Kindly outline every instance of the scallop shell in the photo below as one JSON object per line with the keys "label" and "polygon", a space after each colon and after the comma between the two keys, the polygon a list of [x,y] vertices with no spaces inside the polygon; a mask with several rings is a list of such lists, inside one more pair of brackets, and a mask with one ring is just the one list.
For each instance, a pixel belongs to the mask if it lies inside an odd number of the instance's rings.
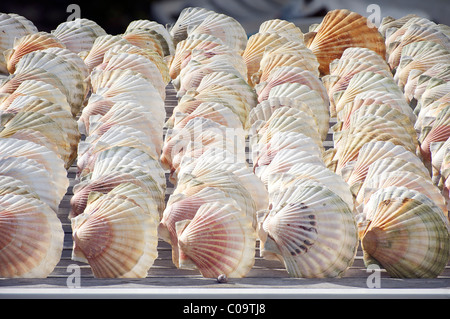
{"label": "scallop shell", "polygon": [[[414,148],[413,145],[407,145],[404,140],[386,131],[392,129],[392,123],[390,124],[383,120],[378,119],[381,125],[376,129],[371,129],[370,124],[361,122],[360,125],[367,125],[367,128],[359,127],[358,132],[345,131],[339,142],[339,146],[333,158],[337,159],[336,173],[341,174],[341,170],[349,163],[357,159],[361,147],[368,142],[375,141],[389,141],[396,145],[403,145],[408,151],[414,152]],[[370,123],[376,118],[367,117],[365,120]],[[406,132],[403,136],[409,136]]]}
{"label": "scallop shell", "polygon": [[[24,56],[16,65],[15,76],[11,78],[9,86],[3,87],[3,92],[9,88],[9,94],[23,81],[29,79],[41,80],[57,87],[66,97],[68,102],[72,109],[72,113],[76,114],[78,113],[87,94],[87,84],[85,81],[86,70],[80,69],[77,61],[69,59],[69,55],[61,54],[61,51],[52,52],[47,50],[33,51]],[[46,81],[48,77],[51,81]],[[69,50],[65,49],[68,54]],[[70,57],[75,57],[75,54]],[[43,73],[47,75],[42,76]],[[13,90],[10,89],[12,86]]]}
{"label": "scallop shell", "polygon": [[178,118],[178,114],[175,118],[174,126],[177,130],[185,126],[190,120],[196,117],[202,117],[210,119],[220,124],[229,128],[243,128],[242,123],[239,118],[231,109],[227,107],[223,104],[214,102],[205,102],[200,104],[192,113],[183,115]]}
{"label": "scallop shell", "polygon": [[292,22],[286,20],[280,19],[271,19],[265,21],[261,23],[258,32],[261,33],[273,33],[287,38],[291,41],[296,42],[303,43],[303,37],[304,35],[300,28]]}
{"label": "scallop shell", "polygon": [[374,263],[379,264],[384,268],[390,276],[400,278],[435,278],[442,272],[449,259],[449,230],[447,220],[440,209],[426,196],[418,192],[402,187],[393,187],[378,190],[373,194],[365,207],[358,223],[358,228],[364,255],[364,260],[367,265]]}
{"label": "scallop shell", "polygon": [[256,235],[254,229],[252,228],[250,219],[243,214],[241,210],[232,203],[228,203],[224,205],[220,203],[206,203],[199,208],[193,219],[187,222],[180,222],[176,224],[178,236],[178,244],[180,252],[180,268],[190,267],[193,264],[205,278],[217,278],[220,274],[224,274],[230,278],[238,278],[245,277],[254,264],[255,257]]}
{"label": "scallop shell", "polygon": [[[4,124],[2,131],[0,133],[0,137],[11,137],[21,139],[31,140],[52,150],[55,150],[58,155],[65,163],[66,168],[70,167],[76,157],[76,153],[74,154],[72,146],[61,126],[49,116],[43,114],[38,112],[20,112]],[[11,114],[2,114],[1,117],[4,118],[8,115],[13,115]]]}
{"label": "scallop shell", "polygon": [[31,186],[20,180],[6,175],[0,175],[0,196],[4,196],[10,194],[16,195],[20,195],[27,198],[33,198],[39,200],[39,196],[37,194],[32,188]]}
{"label": "scallop shell", "polygon": [[20,59],[25,55],[33,51],[45,49],[50,47],[54,47],[65,48],[65,45],[56,37],[50,33],[44,32],[39,32],[23,36],[23,37],[15,39],[13,48],[9,49],[4,52],[5,59],[7,64],[7,69],[11,74],[15,72],[15,66]]}
{"label": "scallop shell", "polygon": [[150,175],[157,182],[160,187],[160,191],[164,192],[166,185],[166,181],[164,172],[159,163],[159,162],[150,156],[144,151],[130,147],[122,146],[116,146],[100,152],[97,157],[93,165],[91,180],[109,173],[113,171],[118,167],[137,167],[143,172]]}
{"label": "scallop shell", "polygon": [[280,67],[287,66],[296,67],[312,72],[314,76],[318,78],[319,76],[317,69],[313,63],[298,52],[288,53],[283,52],[279,53],[269,52],[270,53],[265,52],[261,58],[259,70],[251,76],[251,81],[253,85],[255,85],[261,82],[265,82],[273,71]]}
{"label": "scallop shell", "polygon": [[[34,159],[23,157],[13,157],[6,155],[0,157],[0,163],[1,175],[13,177],[14,178],[20,180],[31,187],[34,192],[38,195],[40,200],[46,204],[56,212],[58,209],[59,204],[62,198],[61,193],[64,194],[66,189],[62,189],[65,185],[57,185],[50,174],[46,169],[45,166]],[[50,184],[52,187],[48,188]]]}
{"label": "scallop shell", "polygon": [[218,59],[209,59],[208,62],[191,59],[185,67],[180,72],[179,76],[171,82],[177,90],[177,97],[181,97],[187,92],[191,90],[196,90],[205,75],[215,72],[226,72],[240,77],[246,80],[246,69],[237,65],[233,61],[237,61],[237,59],[231,59],[222,58]]}
{"label": "scallop shell", "polygon": [[402,51],[403,47],[409,44],[414,42],[425,41],[429,41],[441,44],[445,47],[450,48],[450,38],[436,26],[423,25],[417,24],[411,24],[406,27],[404,32],[397,41],[391,42],[388,48],[388,62],[391,68],[391,69],[395,69],[399,64],[402,55]]}
{"label": "scallop shell", "polygon": [[80,182],[73,187],[73,195],[70,200],[71,210],[69,214],[69,218],[72,218],[84,212],[91,192],[101,192],[106,194],[116,187],[122,184],[134,183],[145,191],[142,193],[145,194],[156,202],[159,214],[162,214],[165,206],[163,197],[161,194],[159,186],[153,178],[149,174],[145,174],[141,171],[137,169],[129,169],[119,168],[111,173],[96,177],[98,178],[85,180]]}
{"label": "scallop shell", "polygon": [[125,34],[130,31],[137,30],[143,30],[155,35],[156,35],[159,42],[163,50],[163,56],[168,56],[173,55],[175,50],[175,46],[173,42],[172,37],[167,29],[161,24],[157,22],[144,19],[136,20],[129,23],[126,29]]}
{"label": "scallop shell", "polygon": [[232,54],[233,51],[227,46],[223,43],[221,39],[212,35],[206,34],[195,34],[190,36],[177,44],[175,52],[169,64],[169,74],[172,79],[175,79],[179,74],[182,68],[188,63],[191,58],[191,55],[194,50],[204,50],[209,52],[213,55]]}
{"label": "scallop shell", "polygon": [[[39,32],[33,22],[20,15],[11,13],[9,14],[4,13],[0,13],[0,34],[2,35],[0,39],[1,46],[0,47],[0,52],[10,49],[14,46],[15,39],[30,34]],[[0,56],[0,73],[8,74],[9,73],[7,69],[6,61],[2,53]]]}
{"label": "scallop shell", "polygon": [[420,153],[425,161],[431,162],[431,147],[432,143],[439,142],[443,142],[447,140],[450,136],[450,106],[445,106],[439,113],[431,127],[431,128],[424,127],[419,137],[420,145]]}
{"label": "scallop shell", "polygon": [[392,78],[393,77],[388,77],[369,71],[363,71],[354,75],[351,79],[346,89],[342,91],[334,93],[332,100],[330,113],[331,115],[339,113],[343,109],[345,105],[353,100],[357,94],[367,91],[375,91],[390,92],[399,96],[403,96],[403,93]]}
{"label": "scallop shell", "polygon": [[285,83],[299,83],[308,86],[312,90],[316,91],[322,98],[325,104],[329,104],[329,100],[326,89],[320,79],[311,72],[303,69],[299,67],[289,66],[282,66],[274,69],[269,76],[265,81],[255,85],[255,89],[258,95],[258,101],[260,102],[268,98],[271,89],[276,86]]}
{"label": "scallop shell", "polygon": [[294,186],[301,187],[305,186],[307,182],[318,183],[315,185],[323,185],[338,195],[348,206],[352,211],[354,206],[354,200],[349,185],[345,182],[341,176],[324,167],[322,162],[309,163],[305,162],[303,163],[298,163],[293,165],[286,173],[269,175],[268,180],[268,188],[269,194],[273,194],[286,187]]}
{"label": "scallop shell", "polygon": [[285,107],[281,107],[275,111],[266,123],[258,130],[257,134],[252,136],[250,141],[253,146],[256,143],[267,143],[276,132],[291,131],[305,134],[307,136],[312,138],[319,147],[323,147],[322,140],[319,132],[314,123],[314,119],[306,113],[296,109]]}
{"label": "scallop shell", "polygon": [[383,18],[378,29],[381,34],[385,37],[386,37],[387,30],[392,29],[398,29],[400,28],[407,22],[412,18],[414,18],[418,17],[417,15],[413,14],[409,14],[397,19],[396,19],[390,16],[387,16]]}
{"label": "scallop shell", "polygon": [[17,97],[22,95],[33,96],[43,99],[55,104],[59,105],[70,112],[71,112],[71,108],[67,101],[66,97],[61,91],[61,90],[45,82],[37,80],[25,80],[11,93],[4,95],[4,99],[0,101],[1,105],[1,108],[4,109],[8,107]]}
{"label": "scallop shell", "polygon": [[190,177],[194,176],[199,177],[203,174],[207,174],[223,170],[231,172],[238,177],[240,183],[247,189],[255,203],[257,210],[267,208],[267,190],[258,178],[254,175],[252,171],[245,162],[237,162],[234,154],[226,150],[220,149],[215,149],[211,148],[204,153],[198,158],[189,164],[183,163],[178,176],[180,180],[183,180],[184,175],[186,174]]}
{"label": "scallop shell", "polygon": [[291,132],[287,131],[287,132],[276,132],[267,144],[263,144],[257,149],[252,149],[252,161],[254,169],[257,167],[270,164],[273,159],[279,151],[289,149],[295,149],[315,155],[320,158],[322,157],[322,149],[315,143],[313,139],[301,133]]}
{"label": "scallop shell", "polygon": [[260,68],[260,62],[263,57],[265,51],[268,46],[275,47],[288,43],[289,41],[288,39],[277,34],[271,33],[257,33],[249,37],[246,47],[242,55],[247,66],[248,80],[247,78],[248,83],[252,86],[254,85],[251,78]]}
{"label": "scallop shell", "polygon": [[142,208],[131,201],[118,195],[104,195],[87,205],[84,213],[72,218],[71,222],[74,245],[72,255],[73,260],[89,263],[94,276],[98,278],[143,278],[147,276],[149,270],[157,256],[157,221],[150,215],[145,213]]}
{"label": "scallop shell", "polygon": [[401,187],[405,187],[409,189],[415,190],[425,195],[435,203],[448,218],[448,209],[444,197],[439,189],[432,183],[430,179],[409,171],[392,171],[394,172],[383,173],[366,180],[363,185],[362,190],[358,195],[356,202],[366,205],[370,198],[377,190],[393,186]]}
{"label": "scallop shell", "polygon": [[195,34],[210,34],[221,39],[225,45],[229,46],[232,50],[240,54],[244,51],[247,43],[247,33],[241,24],[235,19],[228,15],[216,13],[208,15],[198,24],[192,26],[187,29],[188,36]]}
{"label": "scallop shell", "polygon": [[350,124],[351,115],[357,110],[362,107],[372,105],[388,105],[392,108],[398,110],[407,116],[412,124],[416,124],[417,117],[410,106],[406,101],[404,97],[393,92],[385,91],[387,92],[379,91],[375,89],[362,92],[356,95],[353,100],[346,104],[343,108],[337,115],[338,123],[333,129],[339,131],[348,128]]}
{"label": "scallop shell", "polygon": [[166,84],[160,71],[156,65],[151,61],[142,56],[136,54],[124,53],[113,55],[103,60],[103,63],[96,67],[93,72],[96,70],[106,71],[110,71],[118,69],[123,70],[128,70],[136,72],[142,75],[157,88],[160,94],[162,99],[165,99],[165,90]]}
{"label": "scallop shell", "polygon": [[130,44],[118,44],[114,45],[103,54],[103,60],[105,61],[110,60],[113,55],[124,53],[132,54],[136,54],[144,57],[148,59],[156,65],[160,72],[166,85],[170,82],[171,79],[169,75],[169,70],[168,66],[162,57],[157,53],[150,50],[144,49],[134,45]]}
{"label": "scallop shell", "polygon": [[[373,72],[381,75],[385,77],[392,78],[391,70],[386,70],[385,66],[381,66],[362,61],[358,59],[341,59],[333,61],[330,65],[330,74],[321,78],[327,90],[331,103],[334,103],[333,97],[335,93],[340,92],[346,90],[348,86],[350,81],[354,75],[360,72]],[[330,107],[335,108],[334,104]]]}
{"label": "scallop shell", "polygon": [[185,39],[188,35],[188,28],[199,24],[210,15],[214,15],[217,14],[213,11],[205,8],[197,7],[187,7],[182,10],[174,24],[169,28],[170,35],[172,36],[175,47],[180,42]]}
{"label": "scallop shell", "polygon": [[165,53],[160,40],[163,40],[162,36],[157,33],[153,32],[148,32],[147,30],[139,29],[132,29],[134,30],[129,30],[122,34],[122,38],[126,40],[130,43],[144,49],[150,50],[155,52],[162,57],[164,57]]}
{"label": "scallop shell", "polygon": [[283,149],[278,151],[269,164],[256,166],[254,167],[255,175],[259,177],[267,188],[269,185],[269,176],[272,174],[276,174],[285,173],[291,169],[295,164],[308,163],[321,163],[321,156],[316,154],[301,150],[301,148],[294,148],[290,149]]}
{"label": "scallop shell", "polygon": [[229,203],[230,198],[224,192],[217,188],[205,188],[191,196],[184,196],[183,194],[179,194],[179,196],[171,196],[165,209],[158,227],[158,236],[170,244],[172,248],[172,260],[175,266],[179,268],[178,256],[179,258],[178,243],[178,238],[176,230],[176,223],[185,220],[192,220],[200,206],[206,203]]}
{"label": "scallop shell", "polygon": [[367,173],[371,164],[377,160],[388,157],[400,158],[413,164],[422,169],[423,173],[426,174],[427,172],[421,160],[413,153],[400,145],[396,145],[387,141],[372,141],[374,142],[369,142],[362,146],[359,151],[358,158],[352,166],[352,170],[344,174],[346,182],[351,186],[356,196],[360,185],[364,182]]}
{"label": "scallop shell", "polygon": [[81,55],[85,63],[90,71],[91,71],[98,65],[102,62],[105,52],[114,46],[119,45],[123,45],[130,44],[128,41],[119,35],[114,35],[106,34],[97,37],[94,42],[90,50]]}
{"label": "scallop shell", "polygon": [[353,262],[358,244],[358,238],[356,226],[352,212],[345,202],[338,196],[325,187],[321,186],[308,186],[299,188],[294,186],[285,188],[272,202],[268,212],[261,220],[260,236],[262,243],[262,253],[265,258],[277,258],[284,264],[289,275],[293,277],[317,278],[324,277],[341,277]]}
{"label": "scallop shell", "polygon": [[370,63],[386,69],[387,71],[391,70],[387,62],[384,58],[374,51],[368,48],[362,47],[350,47],[345,49],[340,59],[338,60],[343,60],[352,59],[359,60],[363,62]]}
{"label": "scallop shell", "polygon": [[69,181],[67,177],[67,172],[64,165],[65,163],[54,153],[50,150],[44,147],[29,141],[22,140],[11,138],[0,138],[0,155],[2,158],[13,157],[22,157],[34,160],[38,163],[45,167],[51,178],[53,186],[58,192],[57,196],[60,200],[65,194],[69,185]]}
{"label": "scallop shell", "polygon": [[[196,94],[192,92],[194,96],[187,94],[183,96],[173,110],[172,114],[164,125],[168,128],[173,128],[175,118],[179,113],[184,114],[190,114],[201,104],[205,102],[213,102],[220,103],[228,107],[237,115],[244,126],[247,122],[247,118],[251,107],[247,101],[245,101],[237,91],[225,86],[215,85]],[[256,106],[256,99],[254,102]]]}
{"label": "scallop shell", "polygon": [[416,106],[414,112],[420,116],[423,110],[427,109],[430,104],[437,102],[442,103],[446,103],[450,102],[450,83],[443,80],[437,79],[431,79],[422,95],[418,101]]}
{"label": "scallop shell", "polygon": [[[196,90],[199,93],[206,90],[210,88],[219,87],[225,87],[230,89],[238,93],[242,100],[248,105],[248,109],[251,109],[256,106],[257,102],[257,95],[253,88],[249,86],[247,82],[239,76],[232,73],[221,71],[223,72],[213,72],[203,77]],[[190,92],[186,93],[190,95]]]}
{"label": "scallop shell", "polygon": [[64,44],[66,48],[73,52],[77,54],[90,51],[94,43],[96,38],[100,36],[106,35],[106,31],[94,21],[89,19],[83,18],[77,18],[70,21],[66,21],[59,24],[55,29],[50,32],[56,37]]}
{"label": "scallop shell", "polygon": [[421,41],[417,42],[414,42],[404,46],[402,50],[400,61],[395,73],[394,79],[401,89],[403,90],[411,70],[417,70],[423,72],[438,63],[444,63],[448,64],[450,60],[450,49],[449,49],[438,43],[430,41]]}
{"label": "scallop shell", "polygon": [[364,47],[372,50],[384,58],[386,53],[386,48],[384,40],[375,26],[370,24],[366,18],[354,12],[344,9],[333,10],[327,13],[320,24],[314,32],[305,35],[305,45],[310,48],[317,57],[320,64],[319,71],[323,74],[329,74],[329,64],[335,59],[340,58],[345,49],[352,47]]}
{"label": "scallop shell", "polygon": [[442,63],[437,63],[430,68],[424,71],[424,72],[412,70],[409,75],[404,90],[407,101],[411,101],[414,99],[419,100],[425,91],[428,85],[432,79],[438,79],[446,81],[450,81],[450,66]]}
{"label": "scallop shell", "polygon": [[44,203],[37,199],[15,194],[5,194],[0,197],[0,210],[1,222],[0,224],[3,244],[0,253],[0,261],[2,265],[0,272],[0,277],[13,278],[46,278],[51,274],[60,260],[63,247],[64,233],[61,222],[53,210],[52,210]]}

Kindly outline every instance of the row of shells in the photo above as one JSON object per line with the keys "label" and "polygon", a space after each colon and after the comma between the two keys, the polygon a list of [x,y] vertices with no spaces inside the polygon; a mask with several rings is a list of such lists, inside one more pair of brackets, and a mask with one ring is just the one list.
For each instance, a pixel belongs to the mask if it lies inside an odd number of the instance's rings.
{"label": "row of shells", "polygon": [[[291,277],[341,277],[352,264],[359,244],[363,247],[365,264],[378,263],[393,277],[437,277],[449,261],[448,193],[449,189],[448,108],[449,27],[412,15],[397,19],[386,17],[378,28],[360,15],[347,10],[332,10],[305,34],[291,22],[277,19],[262,22],[259,32],[249,37],[235,18],[193,6],[182,11],[176,23],[168,29],[148,19],[132,21],[122,35],[109,35],[92,20],[82,19],[62,23],[50,33],[39,32],[29,20],[14,14],[0,15],[2,42],[0,97],[2,125],[0,135],[0,175],[4,181],[0,191],[3,243],[0,249],[1,277],[47,277],[61,258],[63,230],[55,212],[68,187],[66,171],[76,160],[78,184],[74,186],[69,217],[72,223],[73,259],[88,263],[95,277],[145,277],[156,259],[158,237],[171,244],[173,264],[179,268],[196,268],[203,277],[245,277],[253,266],[258,241],[263,258],[280,260]],[[179,100],[170,117],[166,117],[164,102],[168,82],[174,85]],[[334,147],[325,151],[324,144],[332,117],[338,121],[332,128]],[[166,171],[175,189],[165,204]],[[250,159],[246,155],[246,143],[250,150]]]}

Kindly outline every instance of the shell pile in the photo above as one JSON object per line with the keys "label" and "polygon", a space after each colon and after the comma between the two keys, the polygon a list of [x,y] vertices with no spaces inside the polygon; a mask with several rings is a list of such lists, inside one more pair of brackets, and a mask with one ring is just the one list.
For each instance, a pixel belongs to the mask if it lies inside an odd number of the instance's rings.
{"label": "shell pile", "polygon": [[[172,36],[178,41],[175,52],[169,63],[169,69],[179,100],[166,124],[168,128],[160,161],[170,172],[170,180],[176,185],[169,199],[159,227],[160,236],[172,246],[172,259],[175,266],[184,269],[197,269],[203,277],[214,278],[224,275],[229,278],[245,277],[254,265],[256,245],[256,212],[266,207],[268,202],[267,191],[263,184],[253,173],[246,161],[245,152],[245,129],[249,112],[257,105],[257,95],[247,81],[247,70],[241,54],[245,48],[247,37],[241,25],[234,18],[199,8],[189,8],[184,11],[171,30]],[[179,27],[185,25],[191,23],[185,32]],[[202,16],[194,25],[195,17]]]}
{"label": "shell pile", "polygon": [[[39,31],[32,22],[19,15],[0,13],[0,268],[0,277],[48,277],[61,258],[64,232],[56,212],[69,186],[67,169],[76,164],[76,177],[69,216],[73,240],[72,259],[89,265],[95,278],[144,278],[158,256],[158,238],[171,244],[173,265],[182,269],[195,269],[205,278],[239,278],[247,276],[253,267],[258,247],[263,258],[280,261],[290,276],[307,278],[344,277],[353,263],[360,244],[366,266],[377,263],[393,278],[433,278],[440,275],[449,261],[450,117],[450,28],[412,14],[398,19],[386,17],[377,28],[365,17],[345,9],[331,11],[305,34],[293,23],[278,18],[261,22],[259,31],[249,37],[240,23],[230,16],[199,7],[187,7],[170,28],[146,19],[131,21],[122,34],[112,35],[88,18],[64,22],[50,32]],[[168,85],[173,85],[178,100],[172,114],[166,114],[165,104]],[[332,148],[325,147],[330,130],[333,134]],[[167,194],[167,180],[174,185],[173,193]]]}

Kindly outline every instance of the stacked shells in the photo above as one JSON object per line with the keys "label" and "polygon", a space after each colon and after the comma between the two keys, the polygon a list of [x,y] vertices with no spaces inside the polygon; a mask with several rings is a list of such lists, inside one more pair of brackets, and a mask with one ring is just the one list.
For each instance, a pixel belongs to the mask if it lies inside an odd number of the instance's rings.
{"label": "stacked shells", "polygon": [[[405,96],[404,85],[398,80],[402,67],[393,68],[390,62],[394,61],[392,45],[388,45],[388,52],[392,54],[392,60],[380,59],[380,55],[366,48],[347,48],[340,57],[329,64],[330,74],[325,76],[323,80],[330,98],[330,105],[335,107],[337,122],[334,128],[334,147],[327,155],[327,166],[341,176],[348,184],[355,200],[354,211],[366,265],[377,264],[384,268],[390,276],[411,278],[436,277],[442,272],[449,259],[449,233],[448,214],[445,199],[438,188],[433,183],[420,149],[422,144],[415,129],[417,116]],[[408,49],[409,44],[404,46],[402,51]]]}
{"label": "stacked shells", "polygon": [[164,106],[165,88],[168,83],[168,71],[164,59],[166,52],[168,32],[152,21],[137,20],[130,23],[125,33],[121,35],[102,34],[95,38],[89,51],[79,52],[89,69],[90,94],[78,120],[79,129],[85,136],[85,140],[78,144],[77,176],[79,183],[74,186],[70,214],[74,243],[72,259],[89,263],[95,277],[110,278],[124,277],[131,278],[145,278],[157,255],[157,227],[165,206],[166,178],[159,160],[163,142],[163,127],[166,115]]}
{"label": "stacked shells", "polygon": [[60,259],[63,247],[64,234],[61,222],[57,215],[59,205],[69,186],[66,169],[76,160],[77,148],[80,137],[74,111],[80,109],[87,90],[85,82],[87,71],[82,59],[49,33],[37,31],[31,22],[20,16],[1,14],[0,28],[4,37],[16,37],[14,41],[0,41],[7,46],[1,48],[4,53],[4,66],[9,73],[0,84],[0,109],[2,124],[0,135],[0,217],[1,239],[0,254],[0,277],[22,277],[45,278],[52,272]]}
{"label": "stacked shells", "polygon": [[407,101],[414,105],[414,113],[418,116],[415,126],[418,136],[420,146],[417,151],[423,159],[425,164],[432,174],[433,183],[437,185],[442,184],[441,177],[441,162],[445,151],[441,149],[450,136],[449,123],[449,101],[450,87],[449,83],[450,77],[450,31],[448,26],[436,23],[428,19],[416,16],[407,16],[400,19],[386,19],[382,25],[385,29],[386,43],[389,47],[388,54],[388,61],[395,74],[394,78],[402,90]]}
{"label": "stacked shells", "polygon": [[[341,177],[328,169],[323,159],[324,151],[323,142],[327,135],[329,127],[329,98],[326,90],[319,77],[319,63],[315,55],[304,45],[302,31],[291,22],[276,19],[266,21],[261,24],[259,32],[249,39],[249,44],[244,54],[247,58],[248,71],[257,70],[250,78],[258,95],[258,104],[250,113],[248,121],[250,129],[249,136],[254,171],[268,189],[269,199],[269,206],[258,212],[258,234],[261,241],[261,253],[264,258],[278,260],[282,262],[291,277],[340,277],[352,265],[356,252],[358,241],[356,225],[352,211],[353,201],[349,187]],[[266,45],[258,56],[254,50]]]}
{"label": "stacked shells", "polygon": [[[203,277],[214,278],[221,276],[241,278],[247,275],[254,263],[256,244],[256,211],[267,206],[267,192],[263,184],[253,173],[246,162],[245,153],[245,127],[250,110],[256,106],[257,98],[255,91],[247,82],[247,72],[241,53],[247,41],[246,33],[237,21],[225,15],[198,8],[186,8],[170,31],[176,44],[175,53],[169,60],[169,70],[179,100],[166,124],[168,128],[160,161],[170,172],[170,179],[175,186],[174,191],[170,196],[159,227],[159,236],[172,245],[172,261],[176,267],[184,269],[197,269]],[[188,29],[181,28],[188,25]]]}

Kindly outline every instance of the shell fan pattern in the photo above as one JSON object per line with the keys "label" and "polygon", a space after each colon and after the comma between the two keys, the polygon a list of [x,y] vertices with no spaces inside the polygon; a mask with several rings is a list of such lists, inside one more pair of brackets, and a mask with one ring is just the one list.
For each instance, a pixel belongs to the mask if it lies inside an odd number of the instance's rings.
{"label": "shell fan pattern", "polygon": [[[170,244],[172,264],[178,269],[188,269],[205,278],[242,278],[252,274],[257,257],[278,262],[292,278],[338,278],[347,276],[360,248],[365,266],[377,264],[392,278],[437,278],[448,264],[450,252],[449,220],[450,196],[450,27],[411,14],[400,18],[385,17],[377,27],[361,15],[343,8],[331,11],[305,32],[288,20],[274,19],[261,22],[258,31],[250,36],[235,18],[206,8],[187,7],[170,27],[145,19],[131,21],[121,34],[108,34],[99,24],[86,18],[63,22],[50,32],[39,31],[31,20],[16,14],[0,13],[0,278],[47,278],[60,261],[64,244],[64,231],[59,208],[65,194],[71,195],[67,218],[72,238],[71,260],[88,265],[95,278],[147,278],[158,257],[159,240]],[[171,114],[166,113],[167,92],[175,90],[176,103]],[[69,168],[75,169],[75,183],[70,190]]]}

